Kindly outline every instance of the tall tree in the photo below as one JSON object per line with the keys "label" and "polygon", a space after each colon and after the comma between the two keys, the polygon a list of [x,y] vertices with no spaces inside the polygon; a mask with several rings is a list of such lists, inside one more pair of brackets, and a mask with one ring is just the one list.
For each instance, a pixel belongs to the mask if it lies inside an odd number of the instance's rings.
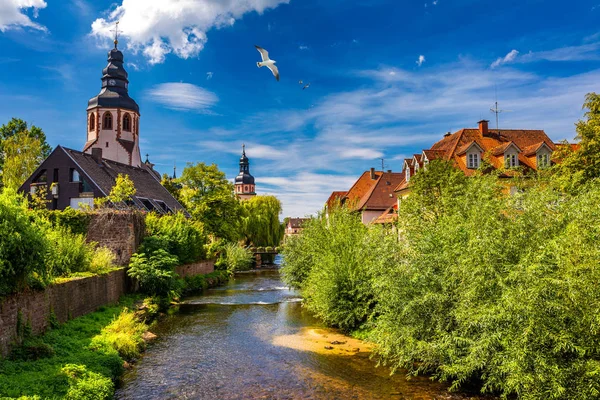
{"label": "tall tree", "polygon": [[239,228],[241,212],[241,207],[238,200],[234,194],[234,185],[226,179],[226,174],[219,170],[216,164],[208,165],[201,163],[194,164],[188,163],[181,176],[178,180],[182,187],[180,191],[180,200],[193,217],[203,223],[207,232],[212,235],[232,241],[239,240]]}
{"label": "tall tree", "polygon": [[554,167],[556,173],[555,178],[561,188],[571,191],[576,191],[583,184],[592,179],[600,177],[600,95],[593,93],[587,93],[583,107],[586,111],[585,116],[586,119],[578,121],[576,125],[577,134],[576,139],[579,140],[579,148],[575,151],[571,151],[571,147],[567,144],[563,144],[562,148],[558,153],[559,158],[563,160]]}
{"label": "tall tree", "polygon": [[3,143],[8,139],[22,132],[27,132],[27,135],[40,141],[42,156],[44,159],[50,154],[52,150],[51,146],[47,143],[45,135],[41,128],[34,125],[28,126],[27,122],[17,118],[12,118],[7,124],[0,126],[0,171],[4,169],[3,165],[5,157],[4,156]]}
{"label": "tall tree", "polygon": [[2,184],[6,187],[17,190],[35,170],[44,159],[44,151],[40,139],[33,137],[26,131],[21,131],[3,141],[2,145],[4,160],[4,168],[2,172]]}
{"label": "tall tree", "polygon": [[246,243],[262,247],[272,246],[274,247],[279,245],[283,236],[283,227],[279,220],[279,216],[282,210],[281,202],[274,196],[255,196],[242,202],[243,213],[241,231]]}

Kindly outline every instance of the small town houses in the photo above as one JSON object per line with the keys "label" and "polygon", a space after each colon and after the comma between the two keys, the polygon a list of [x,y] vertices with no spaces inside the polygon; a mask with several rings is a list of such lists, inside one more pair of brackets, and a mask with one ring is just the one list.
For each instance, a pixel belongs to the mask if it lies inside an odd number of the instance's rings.
{"label": "small town houses", "polygon": [[[441,159],[451,162],[467,176],[473,175],[482,165],[483,159],[488,163],[487,167],[500,171],[500,178],[510,179],[513,174],[511,169],[519,167],[525,171],[538,170],[552,166],[553,161],[552,153],[562,144],[554,143],[543,130],[505,129],[489,129],[487,119],[478,122],[478,128],[465,128],[453,133],[447,132],[442,139],[420,153],[404,160],[401,172],[377,171],[373,168],[363,173],[348,191],[333,191],[325,205],[326,212],[339,205],[344,205],[359,213],[363,223],[390,223],[396,219],[399,202],[410,194],[411,178],[421,169],[425,169],[432,160]],[[507,188],[512,192],[515,188],[508,183]]]}

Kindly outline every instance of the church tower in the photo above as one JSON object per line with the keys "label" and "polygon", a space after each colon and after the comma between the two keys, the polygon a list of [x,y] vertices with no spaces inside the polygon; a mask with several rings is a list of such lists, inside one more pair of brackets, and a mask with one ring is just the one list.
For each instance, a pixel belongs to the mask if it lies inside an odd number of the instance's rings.
{"label": "church tower", "polygon": [[94,148],[102,148],[102,158],[137,167],[141,167],[142,163],[139,147],[139,105],[128,95],[128,75],[123,66],[123,53],[117,49],[118,40],[116,36],[114,43],[114,47],[108,54],[108,64],[102,71],[102,87],[100,93],[89,100],[87,110],[87,140],[83,152],[91,154]]}
{"label": "church tower", "polygon": [[256,195],[255,190],[255,181],[254,177],[250,174],[249,167],[249,160],[245,153],[245,145],[243,145],[243,150],[239,165],[240,165],[240,171],[238,175],[235,179],[235,192],[240,199],[246,200]]}

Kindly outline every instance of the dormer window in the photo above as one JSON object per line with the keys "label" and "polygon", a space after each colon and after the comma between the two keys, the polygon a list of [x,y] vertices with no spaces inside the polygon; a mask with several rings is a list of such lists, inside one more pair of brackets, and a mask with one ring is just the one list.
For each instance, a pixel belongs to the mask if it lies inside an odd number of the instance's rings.
{"label": "dormer window", "polygon": [[471,169],[475,169],[479,168],[480,164],[480,158],[478,153],[469,153],[468,156],[468,168]]}
{"label": "dormer window", "polygon": [[405,174],[407,183],[410,179],[410,168],[406,168],[406,172]]}
{"label": "dormer window", "polygon": [[537,164],[538,168],[544,168],[549,167],[550,163],[549,157],[548,153],[537,154]]}
{"label": "dormer window", "polygon": [[518,166],[518,158],[517,154],[513,153],[507,153],[509,154],[505,154],[505,168],[513,168]]}
{"label": "dormer window", "polygon": [[109,130],[107,129],[112,129],[112,115],[110,112],[106,112],[103,117],[103,129]]}

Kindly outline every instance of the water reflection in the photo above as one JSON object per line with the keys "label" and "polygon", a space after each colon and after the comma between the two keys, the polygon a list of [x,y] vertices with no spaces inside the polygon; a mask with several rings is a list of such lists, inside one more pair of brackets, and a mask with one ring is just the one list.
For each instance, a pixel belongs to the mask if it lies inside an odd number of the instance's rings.
{"label": "water reflection", "polygon": [[168,317],[153,329],[160,339],[150,347],[135,368],[125,376],[123,387],[116,392],[119,399],[333,399],[396,398],[419,399],[462,398],[467,396],[448,394],[443,386],[421,378],[407,382],[403,376],[390,376],[385,368],[376,368],[365,351],[343,356],[323,351],[302,351],[289,346],[273,344],[275,338],[288,335],[300,335],[309,328],[325,329],[300,306],[298,294],[283,285],[276,270],[241,275],[226,286],[208,291],[206,295],[188,299],[178,314]]}

